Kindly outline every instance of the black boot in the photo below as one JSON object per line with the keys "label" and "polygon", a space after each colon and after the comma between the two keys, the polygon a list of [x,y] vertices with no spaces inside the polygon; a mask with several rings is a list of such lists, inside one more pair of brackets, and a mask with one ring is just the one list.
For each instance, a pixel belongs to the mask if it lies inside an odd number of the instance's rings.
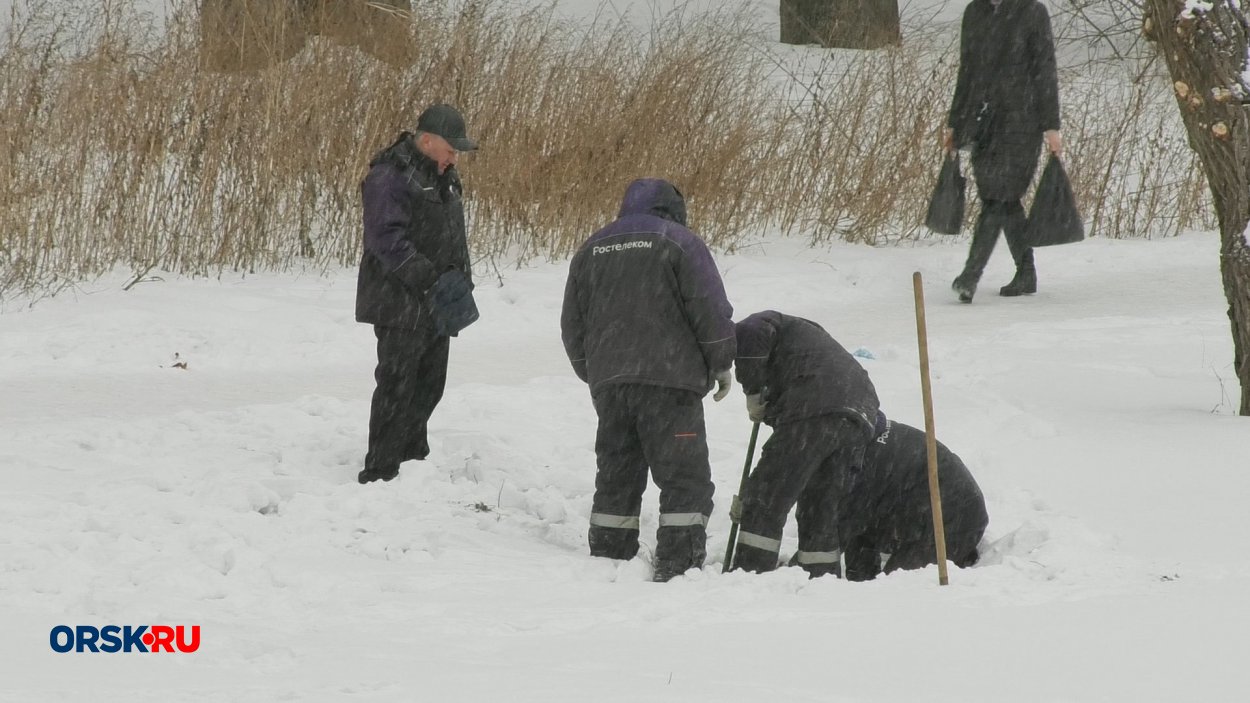
{"label": "black boot", "polygon": [[692,568],[702,568],[706,555],[706,529],[701,524],[692,526],[667,526],[659,528],[657,532],[657,541],[653,581],[658,582],[666,582]]}
{"label": "black boot", "polygon": [[399,467],[375,468],[366,468],[358,473],[358,483],[365,484],[375,481],[390,481],[397,477],[399,472]]}
{"label": "black boot", "polygon": [[952,284],[952,289],[958,294],[958,298],[961,303],[971,303],[975,293],[977,285],[977,280],[966,273],[963,273],[954,280]]}
{"label": "black boot", "polygon": [[610,528],[593,525],[588,529],[588,537],[589,549],[591,556],[623,560],[630,560],[639,552],[638,529],[618,528]]}
{"label": "black boot", "polygon": [[971,304],[980,278],[991,256],[1004,221],[1006,205],[999,201],[987,200],[982,202],[982,209],[975,228],[963,272],[952,282],[952,289],[958,294],[960,302]]}
{"label": "black boot", "polygon": [[1005,230],[1007,240],[1016,264],[1016,272],[1013,278],[1007,285],[1000,288],[999,295],[1006,297],[1012,297],[1035,294],[1037,290],[1037,280],[1033,249],[1025,243],[1026,220],[1022,206],[1017,203],[1011,203]]}
{"label": "black boot", "polygon": [[678,576],[684,574],[687,569],[680,565],[666,561],[657,561],[654,566],[652,581],[658,583],[665,583]]}
{"label": "black boot", "polygon": [[1037,289],[1037,281],[1036,272],[1033,267],[1022,267],[1017,269],[1016,273],[1012,280],[1006,285],[1000,288],[999,295],[1006,297],[1014,297],[1024,295],[1030,295],[1036,293]]}

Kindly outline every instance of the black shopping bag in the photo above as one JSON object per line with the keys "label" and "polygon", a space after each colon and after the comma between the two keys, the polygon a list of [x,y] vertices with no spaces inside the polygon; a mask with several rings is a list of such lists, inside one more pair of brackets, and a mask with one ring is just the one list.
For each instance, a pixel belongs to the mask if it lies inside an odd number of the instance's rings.
{"label": "black shopping bag", "polygon": [[1084,237],[1083,222],[1077,209],[1074,193],[1061,161],[1052,154],[1041,176],[1029,213],[1025,240],[1032,248],[1080,242]]}
{"label": "black shopping bag", "polygon": [[444,336],[457,336],[459,332],[479,318],[479,313],[472,294],[473,285],[461,271],[451,270],[442,274],[431,289],[433,319],[437,333]]}
{"label": "black shopping bag", "polygon": [[932,231],[943,234],[959,234],[964,217],[965,203],[966,178],[961,174],[958,151],[946,157],[943,161],[935,188],[926,214],[925,225]]}

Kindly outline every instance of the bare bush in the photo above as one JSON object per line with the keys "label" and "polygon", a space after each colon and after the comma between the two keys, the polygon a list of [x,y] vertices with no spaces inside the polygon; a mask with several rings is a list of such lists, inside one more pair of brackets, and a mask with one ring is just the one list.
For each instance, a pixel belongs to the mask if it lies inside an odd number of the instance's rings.
{"label": "bare bush", "polygon": [[1055,9],[1053,20],[1055,33],[1067,50],[1076,49],[1086,51],[1086,61],[1092,63],[1118,64],[1127,61],[1151,60],[1156,52],[1141,32],[1144,0],[1063,0]]}
{"label": "bare bush", "polygon": [[1181,120],[1167,109],[1170,98],[1165,80],[1148,74],[1125,80],[1122,67],[1090,65],[1065,82],[1064,125],[1070,148],[1067,158],[1074,189],[1092,234],[1114,237],[1152,236],[1215,226],[1199,161],[1188,148]]}

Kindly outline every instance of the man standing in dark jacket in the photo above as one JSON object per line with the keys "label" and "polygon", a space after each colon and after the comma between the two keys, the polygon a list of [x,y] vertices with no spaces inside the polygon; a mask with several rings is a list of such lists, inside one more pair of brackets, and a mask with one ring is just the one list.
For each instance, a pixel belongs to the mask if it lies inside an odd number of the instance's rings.
{"label": "man standing in dark jacket", "polygon": [[[928,483],[927,450],[924,431],[889,420],[884,430],[866,449],[862,468],[853,481],[846,509],[839,519],[839,532],[842,537],[847,579],[857,581],[870,580],[883,571],[887,574],[898,569],[914,569],[937,563]],[[977,547],[988,524],[985,502],[978,484],[960,458],[939,442],[937,446],[938,468],[947,558],[962,569],[978,561]]]}
{"label": "man standing in dark jacket", "polygon": [[1042,140],[1056,157],[1062,154],[1056,60],[1050,20],[1046,8],[1036,0],[972,0],[963,15],[958,76],[943,142],[945,149],[971,148],[977,191],[983,203],[963,272],[951,284],[962,302],[970,303],[1000,232],[1004,232],[1017,269],[1012,281],[998,291],[1005,297],[1036,293],[1037,281],[1033,250],[1025,240],[1026,217],[1021,201],[1035,172]]}
{"label": "man standing in dark jacket", "polygon": [[813,576],[840,572],[839,518],[846,511],[853,479],[862,462],[867,445],[877,434],[879,403],[873,384],[858,361],[815,322],[773,311],[752,314],[736,325],[737,346],[736,375],[746,395],[750,419],[770,425],[774,429],[741,497],[740,528],[732,567],[757,572],[772,571],[777,565],[783,529],[790,510],[797,503],[799,549],[795,561]]}
{"label": "man standing in dark jacket", "polygon": [[713,258],[703,241],[686,227],[685,199],[673,185],[661,179],[639,179],[628,186],[618,219],[588,238],[571,260],[561,319],[563,343],[576,375],[588,384],[599,420],[596,447],[598,469],[588,536],[591,555],[628,560],[637,554],[642,496],[647,484],[648,468],[661,493],[654,579],[661,582],[703,564],[706,553],[706,524],[714,504],[701,398],[715,385],[717,402],[729,392],[735,345],[732,311]]}
{"label": "man standing in dark jacket", "polygon": [[444,391],[449,351],[448,330],[441,328],[430,289],[449,282],[464,287],[471,286],[471,266],[467,244],[461,182],[455,167],[459,152],[478,148],[466,135],[464,119],[449,105],[433,105],[420,114],[416,133],[402,132],[395,142],[375,156],[361,187],[363,203],[363,252],[359,270],[356,309],[356,321],[374,325],[377,339],[376,387],[371,404],[368,453],[358,479],[362,483],[395,478],[403,461],[424,458],[428,455],[427,422]]}

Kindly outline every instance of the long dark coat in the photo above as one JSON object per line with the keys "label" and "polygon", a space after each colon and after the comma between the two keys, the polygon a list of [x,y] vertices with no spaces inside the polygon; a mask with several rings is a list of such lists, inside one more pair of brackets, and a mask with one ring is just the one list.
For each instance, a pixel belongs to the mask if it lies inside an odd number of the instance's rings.
{"label": "long dark coat", "polygon": [[[979,196],[985,200],[1019,200],[1025,194],[1037,165],[1043,131],[1060,129],[1059,99],[1054,44],[1048,11],[1038,0],[973,0],[966,9],[962,20],[960,68],[948,121],[957,145],[972,145],[972,161]],[[977,116],[985,106],[989,128],[978,127]]]}

